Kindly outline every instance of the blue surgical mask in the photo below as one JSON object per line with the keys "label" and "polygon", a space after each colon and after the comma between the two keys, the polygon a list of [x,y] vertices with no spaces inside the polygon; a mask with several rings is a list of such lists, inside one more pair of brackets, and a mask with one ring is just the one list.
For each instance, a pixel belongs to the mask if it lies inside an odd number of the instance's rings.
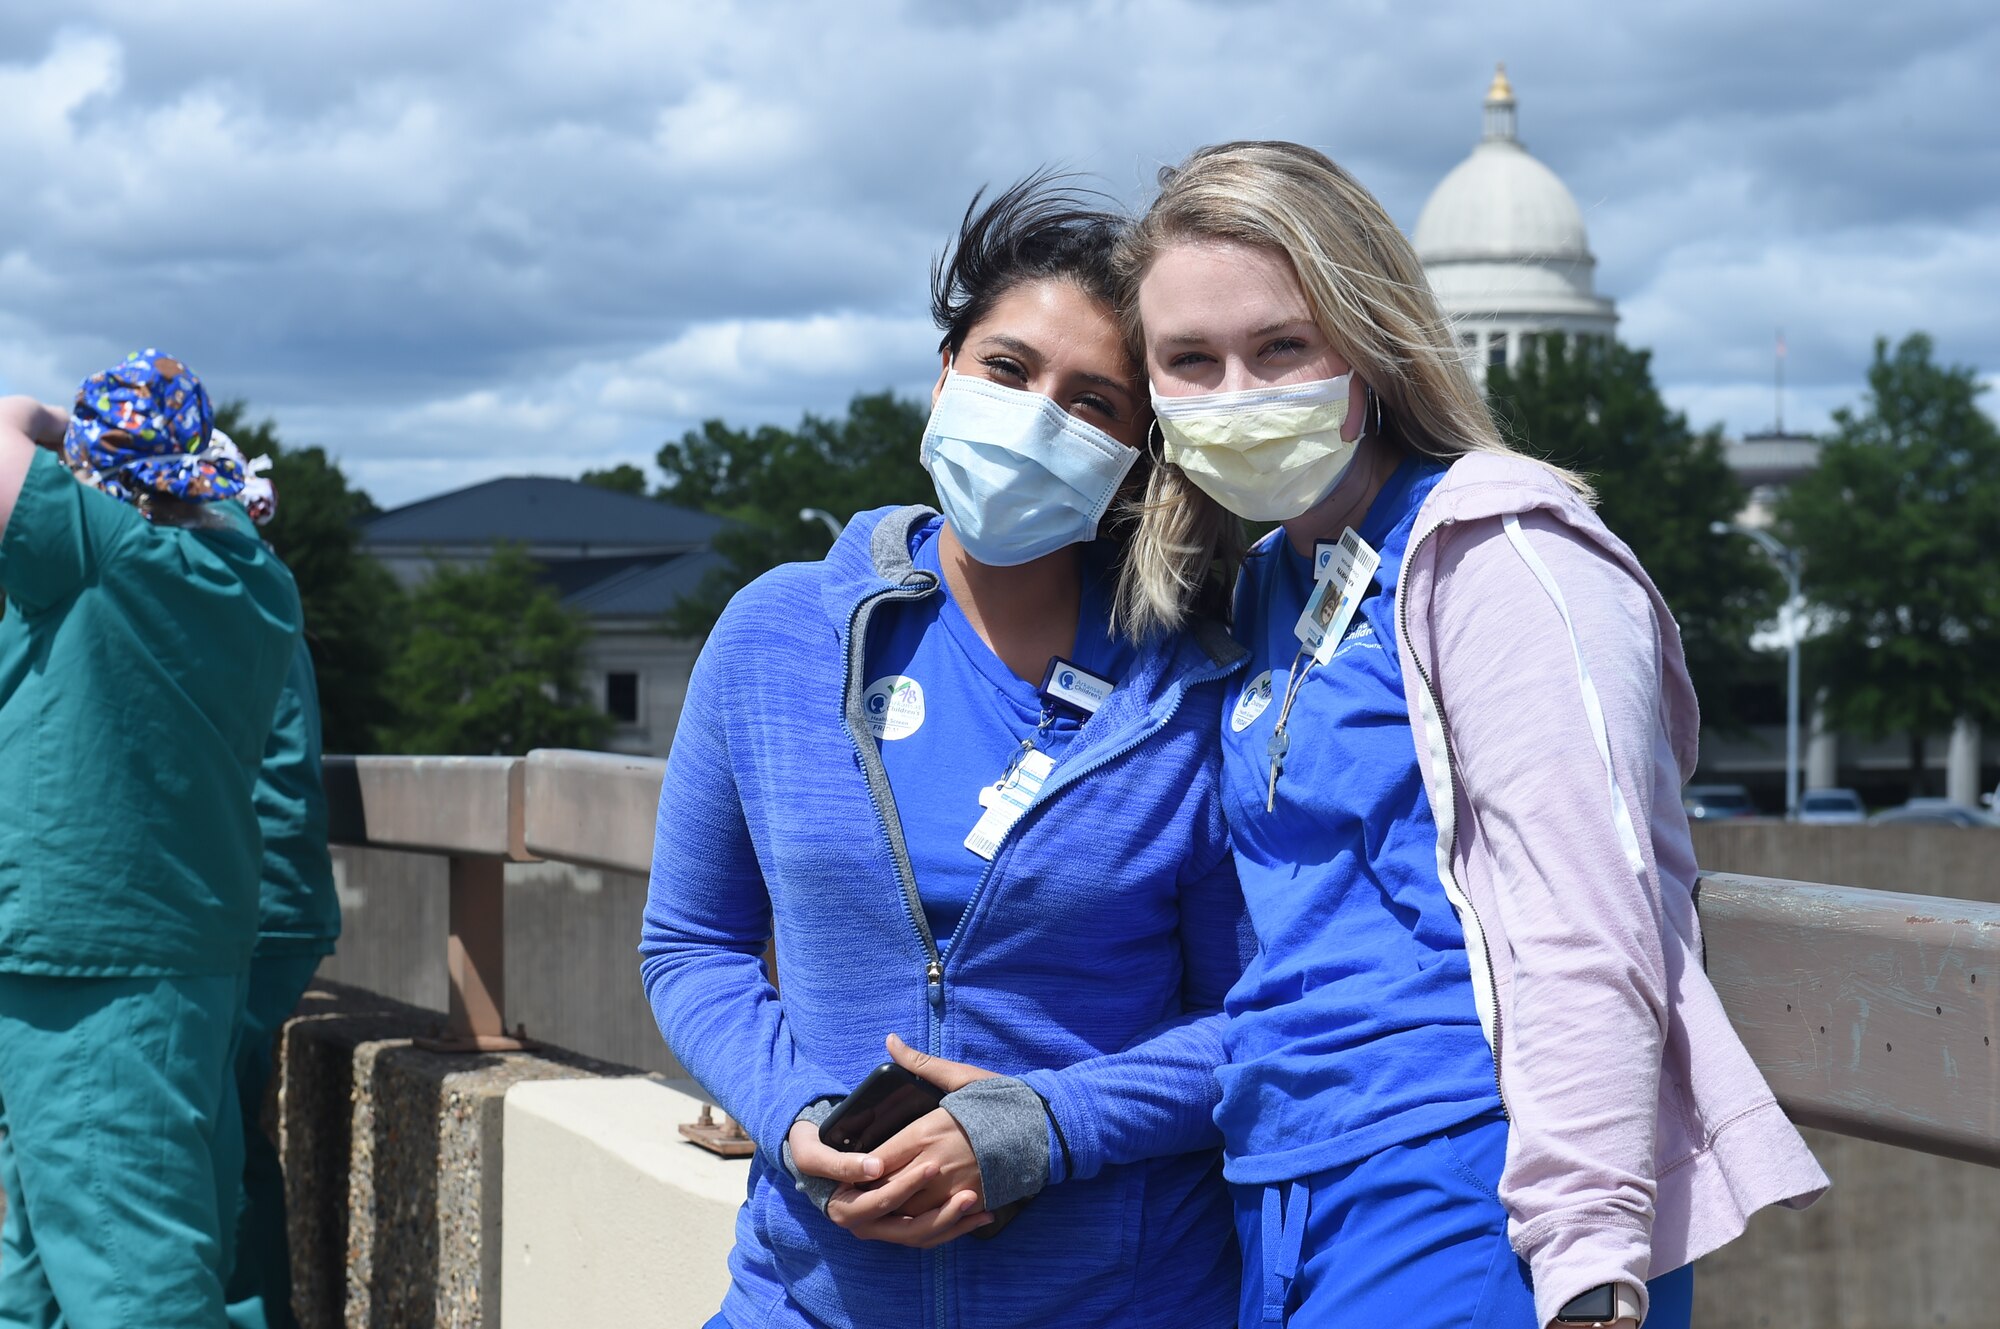
{"label": "blue surgical mask", "polygon": [[934,407],[922,441],[920,461],[933,479],[941,510],[967,552],[979,563],[1015,567],[1074,543],[1090,541],[1139,453],[1065,411],[1048,397],[951,372]]}

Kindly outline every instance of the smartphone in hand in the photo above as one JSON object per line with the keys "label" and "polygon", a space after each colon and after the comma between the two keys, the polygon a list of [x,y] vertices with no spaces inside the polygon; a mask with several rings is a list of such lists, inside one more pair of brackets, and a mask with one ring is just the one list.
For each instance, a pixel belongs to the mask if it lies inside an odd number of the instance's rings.
{"label": "smartphone in hand", "polygon": [[885,1062],[874,1069],[833,1111],[819,1127],[820,1140],[830,1148],[844,1152],[870,1152],[940,1105],[945,1092],[894,1062]]}

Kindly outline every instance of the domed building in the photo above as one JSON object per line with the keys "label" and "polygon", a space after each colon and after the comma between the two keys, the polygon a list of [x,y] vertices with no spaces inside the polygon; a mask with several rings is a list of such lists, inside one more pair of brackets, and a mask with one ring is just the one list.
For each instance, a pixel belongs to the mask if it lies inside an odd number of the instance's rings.
{"label": "domed building", "polygon": [[1434,189],[1420,215],[1412,240],[1435,291],[1457,326],[1461,343],[1482,378],[1486,366],[1514,362],[1521,353],[1524,336],[1550,332],[1612,336],[1618,319],[1613,301],[1594,292],[1593,259],[1580,207],[1559,177],[1525,149],[1517,137],[1516,102],[1503,65],[1498,69],[1484,102],[1484,138]]}

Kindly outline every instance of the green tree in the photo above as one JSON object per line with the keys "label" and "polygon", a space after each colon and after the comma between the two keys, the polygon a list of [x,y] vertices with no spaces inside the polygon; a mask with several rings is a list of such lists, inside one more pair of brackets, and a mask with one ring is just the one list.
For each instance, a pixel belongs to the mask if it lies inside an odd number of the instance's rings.
{"label": "green tree", "polygon": [[415,753],[513,756],[538,747],[595,747],[607,734],[611,721],[583,692],[580,677],[582,653],[590,632],[583,617],[563,607],[553,591],[537,580],[538,567],[516,546],[499,546],[486,564],[465,569],[442,563],[409,597],[409,633],[389,679],[402,703],[400,719],[389,736],[392,750]]}
{"label": "green tree", "polygon": [[1777,509],[1781,532],[1803,555],[1805,597],[1816,607],[1806,662],[1834,726],[1876,737],[1904,733],[1909,741],[1911,793],[1922,793],[1925,736],[1946,729],[1962,715],[1988,724],[2000,717],[2000,431],[1977,404],[1983,387],[1974,368],[1936,364],[1932,339],[1915,332],[1890,351],[1887,338],[1878,338],[1861,408],[1839,410],[1815,471],[1794,484]]}
{"label": "green tree", "polygon": [[765,570],[784,562],[824,557],[833,539],[823,523],[799,516],[803,508],[818,508],[843,521],[856,512],[887,504],[935,501],[931,484],[917,457],[928,412],[926,405],[885,392],[855,396],[842,419],[806,415],[795,430],[766,425],[746,432],[713,419],[661,448],[657,461],[668,482],[658,496],[680,505],[730,519],[733,524],[713,541],[729,565],[712,573],[703,587],[679,604],[670,622],[673,630],[691,635],[705,634],[733,593]]}
{"label": "green tree", "polygon": [[1487,388],[1497,415],[1526,451],[1587,475],[1599,492],[1599,515],[1633,550],[1674,612],[1705,720],[1726,725],[1736,723],[1729,701],[1736,686],[1767,676],[1782,676],[1782,661],[1753,651],[1747,642],[1758,625],[1774,616],[1783,582],[1768,560],[1747,541],[1713,536],[1710,523],[1733,520],[1744,507],[1746,493],[1723,458],[1718,432],[1695,433],[1662,399],[1650,374],[1650,352],[1605,339],[1556,336],[1535,338],[1517,366],[1490,369]]}
{"label": "green tree", "polygon": [[579,476],[579,482],[638,497],[646,497],[649,479],[640,467],[625,463],[607,469],[587,470]]}
{"label": "green tree", "polygon": [[217,424],[250,458],[266,454],[274,460],[268,476],[278,496],[277,513],[262,533],[291,570],[299,588],[319,685],[325,748],[328,752],[365,753],[379,750],[381,732],[395,720],[386,675],[398,649],[404,597],[392,575],[359,548],[359,522],[379,511],[366,492],[350,485],[338,464],[321,448],[283,446],[272,420],[251,422],[246,404],[235,400],[217,410]]}

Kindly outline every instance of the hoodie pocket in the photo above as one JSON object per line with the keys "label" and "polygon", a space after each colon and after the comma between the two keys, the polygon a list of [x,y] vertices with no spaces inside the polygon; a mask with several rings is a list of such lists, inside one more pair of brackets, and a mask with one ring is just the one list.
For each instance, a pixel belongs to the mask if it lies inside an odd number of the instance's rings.
{"label": "hoodie pocket", "polygon": [[1138,1257],[1144,1223],[1146,1169],[1142,1166],[1112,1168],[1089,1181],[1066,1183],[1044,1189],[1003,1232],[989,1240],[966,1238],[952,1246],[959,1322],[968,1329],[995,1329],[1023,1325],[1116,1325],[1126,1323],[1140,1271]]}

